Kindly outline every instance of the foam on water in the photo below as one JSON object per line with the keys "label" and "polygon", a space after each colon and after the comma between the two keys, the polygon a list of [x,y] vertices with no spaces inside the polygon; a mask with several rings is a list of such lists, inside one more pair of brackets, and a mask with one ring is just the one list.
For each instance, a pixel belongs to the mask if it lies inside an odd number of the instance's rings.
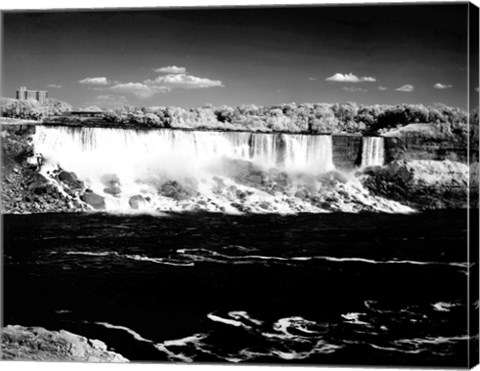
{"label": "foam on water", "polygon": [[[372,340],[371,335],[389,334],[388,323],[396,321],[394,317],[399,317],[405,323],[415,326],[409,320],[414,317],[426,317],[420,312],[405,311],[400,308],[390,311],[374,310],[373,306],[379,304],[369,299],[365,304],[369,311],[365,313],[349,312],[341,315],[338,323],[333,322],[321,323],[298,316],[279,318],[274,323],[252,317],[248,312],[242,310],[230,311],[225,314],[209,312],[206,316],[210,321],[224,325],[234,331],[239,331],[246,336],[253,336],[257,339],[261,338],[266,343],[260,348],[238,343],[235,347],[219,348],[214,346],[216,333],[220,328],[212,327],[207,333],[198,333],[178,339],[165,340],[159,343],[145,338],[137,332],[125,326],[114,325],[104,322],[95,322],[95,324],[114,330],[121,330],[130,334],[135,340],[151,344],[154,348],[163,353],[172,361],[192,362],[205,355],[218,360],[236,363],[261,359],[299,360],[306,359],[319,354],[331,354],[351,344],[366,344],[379,351],[412,354],[428,352],[445,355],[454,351],[453,345],[469,340],[467,335],[449,336],[432,336],[404,338],[377,337]],[[340,320],[347,324],[353,324],[351,331],[356,334],[355,338],[338,338],[333,342],[329,333],[339,327]],[[357,336],[366,336],[365,341]]]}
{"label": "foam on water", "polygon": [[180,339],[172,340],[168,340],[163,342],[163,345],[167,346],[184,346],[190,343],[198,342],[206,338],[208,336],[204,334],[196,334],[191,336],[190,336]]}
{"label": "foam on water", "polygon": [[425,352],[445,355],[454,353],[456,351],[449,349],[449,346],[457,344],[460,342],[464,342],[469,340],[468,336],[454,336],[446,337],[442,336],[421,338],[401,339],[394,341],[385,346],[380,346],[376,344],[368,344],[373,348],[385,351],[394,352],[399,352],[409,354],[418,354]]}
{"label": "foam on water", "polygon": [[[298,316],[293,317],[289,317],[280,319],[274,323],[273,328],[276,331],[281,333],[285,336],[289,338],[294,338],[298,336],[303,337],[307,335],[319,333],[315,330],[309,329],[317,324],[313,321],[309,321],[303,318]],[[293,334],[288,330],[293,329],[301,332],[304,335],[298,334]]]}
{"label": "foam on water", "polygon": [[364,313],[360,313],[350,312],[352,313],[342,314],[341,317],[345,319],[345,323],[346,322],[353,324],[370,326],[370,324],[369,323],[364,321],[360,321],[359,317],[365,316],[365,314]]}
{"label": "foam on water", "polygon": [[223,318],[219,316],[212,313],[208,314],[206,317],[215,322],[219,322],[224,324],[233,326],[238,327],[246,326],[245,324],[239,321],[225,318]]}
{"label": "foam on water", "polygon": [[[99,257],[103,257],[110,256],[118,258],[127,259],[143,262],[147,262],[166,265],[191,267],[198,263],[237,264],[285,264],[287,263],[296,265],[311,261],[320,260],[335,263],[355,263],[381,265],[397,264],[416,265],[431,265],[446,266],[460,268],[462,272],[468,268],[468,263],[458,262],[414,261],[410,260],[379,260],[351,257],[347,258],[327,256],[280,256],[258,255],[242,255],[242,253],[253,251],[254,249],[241,248],[237,246],[228,246],[220,250],[227,252],[231,252],[232,254],[223,254],[217,251],[200,248],[188,249],[178,249],[175,251],[176,255],[171,255],[164,257],[152,257],[136,254],[121,254],[116,252],[88,251],[68,251],[63,253],[70,255],[79,255]],[[448,303],[438,303],[433,306],[439,311],[451,308]]]}
{"label": "foam on water", "polygon": [[118,258],[127,259],[144,262],[167,265],[178,266],[182,267],[193,266],[194,264],[193,262],[175,261],[174,259],[164,258],[158,258],[148,257],[136,254],[120,254],[116,252],[100,252],[78,251],[68,251],[64,254],[71,255],[79,255],[99,257],[103,257],[110,256]]}
{"label": "foam on water", "polygon": [[429,265],[437,265],[464,268],[468,268],[468,263],[458,262],[415,261],[413,260],[380,260],[352,257],[312,256],[287,256],[249,255],[229,255],[220,253],[212,250],[200,249],[178,249],[176,252],[181,255],[196,262],[200,262],[204,261],[208,262],[227,263],[239,264],[246,263],[255,263],[255,261],[288,262],[305,262],[315,260],[324,260],[330,262],[342,263],[346,262],[370,264],[394,264]]}
{"label": "foam on water", "polygon": [[168,340],[160,343],[156,343],[153,341],[145,338],[135,331],[129,328],[124,326],[114,325],[109,323],[103,322],[93,322],[96,324],[104,327],[110,329],[117,330],[121,330],[126,332],[131,335],[134,339],[140,342],[150,343],[153,347],[167,355],[169,359],[173,361],[192,362],[193,358],[186,355],[180,352],[176,353],[168,349],[168,347],[178,347],[187,346],[192,343],[196,347],[202,343],[200,342],[208,336],[204,334],[197,334],[180,339],[172,340]]}
{"label": "foam on water", "polygon": [[216,315],[209,314],[207,317],[212,320],[226,324],[263,338],[269,345],[265,351],[252,350],[249,347],[240,349],[236,352],[218,356],[230,362],[238,362],[258,359],[264,357],[271,357],[286,360],[305,359],[315,354],[327,354],[332,353],[341,348],[343,345],[329,343],[323,337],[324,325],[296,316],[281,318],[270,325],[264,321],[253,318],[245,311],[233,311],[228,313],[226,317],[235,318],[243,321],[235,321]]}
{"label": "foam on water", "polygon": [[143,338],[141,335],[129,328],[124,326],[113,325],[109,323],[105,322],[93,322],[96,324],[104,327],[109,329],[120,330],[124,331],[132,335],[135,340],[143,342],[151,343],[153,341]]}
{"label": "foam on water", "polygon": [[68,251],[64,253],[68,255],[77,255],[94,256],[98,257],[112,255],[117,255],[116,253],[108,252],[99,252],[81,251]]}
{"label": "foam on water", "polygon": [[254,324],[258,326],[262,325],[264,322],[250,317],[247,312],[243,311],[231,311],[233,312],[229,312],[228,315],[233,318],[238,320],[243,319]]}

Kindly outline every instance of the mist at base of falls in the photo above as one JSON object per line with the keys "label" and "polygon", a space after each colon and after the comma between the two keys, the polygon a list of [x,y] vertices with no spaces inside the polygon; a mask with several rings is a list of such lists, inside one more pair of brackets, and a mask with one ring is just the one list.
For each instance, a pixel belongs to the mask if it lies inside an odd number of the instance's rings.
{"label": "mist at base of falls", "polygon": [[[335,170],[333,160],[332,137],[326,135],[274,134],[235,132],[184,131],[166,129],[142,131],[107,128],[83,128],[38,126],[34,139],[35,152],[42,155],[46,163],[44,171],[52,170],[56,167],[75,173],[88,189],[104,198],[107,210],[129,210],[133,209],[156,210],[191,210],[199,207],[209,211],[234,212],[322,212],[321,201],[311,203],[311,198],[326,195],[332,182],[339,179],[344,183],[349,179]],[[383,143],[376,138],[364,138],[362,165],[383,165]],[[358,187],[358,184],[343,184],[344,187]]]}

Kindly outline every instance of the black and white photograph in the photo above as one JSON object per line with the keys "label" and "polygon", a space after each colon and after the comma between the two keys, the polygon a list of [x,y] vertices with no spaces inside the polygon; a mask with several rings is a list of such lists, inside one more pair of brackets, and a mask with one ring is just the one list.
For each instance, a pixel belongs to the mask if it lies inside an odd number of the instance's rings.
{"label": "black and white photograph", "polygon": [[471,2],[437,2],[180,6],[114,8],[1,10],[1,58],[0,136],[1,158],[1,365],[20,361],[302,366],[472,368],[479,363],[479,162],[479,8]]}

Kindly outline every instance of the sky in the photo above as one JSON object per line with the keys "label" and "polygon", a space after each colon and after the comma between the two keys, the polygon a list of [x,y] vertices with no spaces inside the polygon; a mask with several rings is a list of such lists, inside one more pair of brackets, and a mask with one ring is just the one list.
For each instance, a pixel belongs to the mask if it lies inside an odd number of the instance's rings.
{"label": "sky", "polygon": [[[306,6],[266,8],[176,9],[102,11],[4,12],[3,17],[2,96],[15,97],[15,91],[21,86],[36,90],[48,90],[49,96],[79,106],[95,105],[107,108],[124,105],[193,107],[211,104],[215,106],[251,104],[266,106],[290,102],[355,102],[363,104],[442,103],[463,108],[467,107],[468,54],[467,3],[451,4],[368,6]],[[470,89],[473,97],[478,100],[478,70]]]}

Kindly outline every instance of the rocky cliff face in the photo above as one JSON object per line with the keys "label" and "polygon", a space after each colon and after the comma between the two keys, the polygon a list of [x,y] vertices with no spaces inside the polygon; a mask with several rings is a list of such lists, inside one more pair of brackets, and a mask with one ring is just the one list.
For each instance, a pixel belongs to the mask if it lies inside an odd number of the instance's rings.
{"label": "rocky cliff face", "polygon": [[362,144],[362,136],[358,135],[332,135],[333,157],[333,161],[336,167],[341,170],[348,171],[352,170],[361,164]]}
{"label": "rocky cliff face", "polygon": [[[411,124],[385,134],[385,154],[387,163],[396,160],[435,160],[439,161],[446,160],[456,161],[464,163],[468,163],[468,136],[462,132],[453,132],[448,128],[439,124]],[[478,161],[478,141],[475,147],[475,143],[471,143],[472,152],[471,155],[471,161]]]}
{"label": "rocky cliff face", "polygon": [[[365,169],[362,179],[363,185],[373,194],[391,199],[420,210],[425,209],[462,208],[468,208],[469,178],[469,166],[463,163],[446,160],[442,161],[422,160],[413,160],[411,161],[394,161],[383,167],[377,167]],[[478,188],[470,188],[471,196],[478,199]]]}
{"label": "rocky cliff face", "polygon": [[39,172],[42,163],[36,162],[34,150],[31,140],[31,136],[35,131],[35,125],[3,125],[0,132],[2,154],[1,163],[1,213],[10,213],[49,212],[72,212],[86,209],[86,205],[80,202],[75,192],[76,188],[71,186],[61,187],[54,180],[62,176],[62,171],[47,178]]}
{"label": "rocky cliff face", "polygon": [[108,350],[106,344],[98,340],[92,340],[63,330],[57,331],[49,331],[40,327],[26,327],[9,325],[1,330],[1,359],[5,360],[34,361],[64,361],[87,362],[128,362],[128,360],[119,354]]}

